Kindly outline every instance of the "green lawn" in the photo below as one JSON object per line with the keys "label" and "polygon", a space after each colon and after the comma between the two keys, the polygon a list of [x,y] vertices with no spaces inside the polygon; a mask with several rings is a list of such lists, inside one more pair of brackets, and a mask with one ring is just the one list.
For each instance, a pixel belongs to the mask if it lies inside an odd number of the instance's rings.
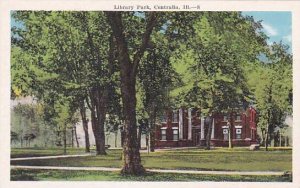
{"label": "green lawn", "polygon": [[[276,150],[265,152],[267,151],[249,151],[245,148],[235,148],[231,150],[224,148],[217,148],[211,151],[200,149],[191,149],[172,151],[164,151],[147,154],[148,153],[141,153],[142,157],[142,164],[147,168],[176,169],[186,169],[209,170],[218,170],[241,171],[292,171],[292,150]],[[108,150],[106,156],[92,156],[68,158],[54,159],[27,160],[25,161],[11,161],[11,165],[24,165],[47,166],[90,166],[117,167],[122,167],[121,150]],[[17,155],[13,149],[12,156]],[[71,152],[75,152],[75,150]]]}
{"label": "green lawn", "polygon": [[110,172],[88,171],[80,171],[46,170],[25,170],[15,169],[11,171],[11,181],[41,181],[45,180],[50,181],[63,181],[67,180],[78,181],[229,181],[264,182],[291,182],[292,180],[290,176],[250,176],[216,175],[204,175],[182,174],[160,173],[148,173],[143,176],[123,176],[116,172]]}
{"label": "green lawn", "polygon": [[[62,148],[46,148],[48,149],[42,148],[11,148],[11,158],[28,157],[33,157],[46,156],[50,156],[63,155],[64,153]],[[74,154],[82,154],[85,152],[84,148],[68,148],[67,151],[67,155]]]}

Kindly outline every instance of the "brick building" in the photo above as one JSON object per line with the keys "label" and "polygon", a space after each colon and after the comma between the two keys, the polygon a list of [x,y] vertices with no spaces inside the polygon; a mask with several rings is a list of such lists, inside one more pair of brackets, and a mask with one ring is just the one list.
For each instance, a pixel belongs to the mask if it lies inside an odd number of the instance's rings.
{"label": "brick building", "polygon": [[[181,108],[178,110],[170,110],[166,112],[156,130],[155,137],[156,143],[155,141],[156,148],[171,147],[178,147],[201,146],[205,146],[205,138],[208,128],[208,124],[205,117],[201,116],[200,110],[189,108],[190,109]],[[248,146],[257,142],[256,117],[256,110],[252,107],[233,113],[228,118],[226,114],[218,113],[213,115],[213,120],[211,139],[211,145],[216,147],[221,146],[228,146],[229,132],[229,127],[228,123],[230,120],[232,124],[231,129],[231,138],[233,146]]]}

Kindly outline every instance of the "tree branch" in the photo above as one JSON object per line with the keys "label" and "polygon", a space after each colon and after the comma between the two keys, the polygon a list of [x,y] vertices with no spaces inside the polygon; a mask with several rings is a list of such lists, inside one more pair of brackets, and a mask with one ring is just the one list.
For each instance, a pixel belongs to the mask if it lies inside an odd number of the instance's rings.
{"label": "tree branch", "polygon": [[128,74],[130,73],[126,71],[130,71],[130,69],[127,69],[128,66],[131,67],[131,62],[128,51],[128,45],[125,39],[124,30],[122,22],[122,19],[121,12],[105,12],[105,13],[107,16],[108,22],[111,27],[112,31],[116,41],[117,47],[119,53],[118,58],[123,71],[125,71],[127,75]]}
{"label": "tree branch", "polygon": [[148,18],[148,19],[145,32],[144,32],[141,45],[139,49],[135,54],[133,60],[132,76],[135,77],[137,73],[138,67],[138,65],[145,51],[148,46],[149,40],[150,42],[150,37],[153,29],[157,22],[157,18],[158,16],[156,12],[151,12]]}
{"label": "tree branch", "polygon": [[86,99],[86,102],[88,107],[92,112],[93,109],[90,103],[89,104],[88,94],[85,99]]}
{"label": "tree branch", "polygon": [[125,39],[125,36],[123,32],[124,30],[122,22],[121,13],[119,12],[105,12],[106,16],[107,14],[108,21],[111,27],[117,43],[119,54],[119,60],[121,61],[121,65],[127,63],[129,64],[130,68],[131,69],[128,69],[126,73],[132,78],[136,76],[139,63],[148,45],[152,31],[156,23],[157,19],[157,13],[155,12],[151,12],[148,17],[147,22],[146,29],[143,35],[141,45],[135,54],[133,58],[132,63],[131,61],[128,52],[128,45]]}

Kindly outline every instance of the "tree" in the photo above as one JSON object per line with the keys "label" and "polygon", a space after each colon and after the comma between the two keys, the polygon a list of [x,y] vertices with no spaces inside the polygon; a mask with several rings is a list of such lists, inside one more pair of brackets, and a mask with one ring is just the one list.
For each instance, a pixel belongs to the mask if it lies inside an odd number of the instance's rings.
{"label": "tree", "polygon": [[11,144],[14,142],[18,141],[18,133],[17,133],[13,131],[12,130],[10,135],[11,137]]}
{"label": "tree", "polygon": [[[208,116],[207,120],[208,124],[206,138],[206,149],[210,149],[210,144],[212,125],[213,122],[212,117],[215,113],[220,112],[227,113],[230,117],[233,112],[240,108],[245,101],[245,97],[249,92],[244,83],[246,83],[242,67],[244,63],[255,58],[264,45],[261,41],[263,37],[256,33],[256,29],[259,29],[252,20],[242,17],[240,13],[205,13],[194,25],[195,35],[190,37],[186,44],[182,44],[178,51],[183,52],[173,60],[176,66],[180,68],[180,72],[183,76],[183,83],[181,87],[173,91],[173,95],[177,96],[179,102],[183,105],[188,104],[200,108],[203,116]],[[240,45],[248,41],[252,41],[248,50],[240,49]],[[231,120],[228,122],[229,134],[231,133]],[[182,69],[181,63],[185,63],[187,67]],[[231,135],[228,143],[231,148]]]}
{"label": "tree", "polygon": [[287,52],[288,48],[280,43],[278,44],[274,43],[270,48],[267,54],[268,59],[264,62],[258,62],[256,68],[251,70],[254,72],[249,72],[249,77],[255,78],[258,82],[253,79],[249,79],[249,87],[251,87],[254,94],[254,103],[256,104],[259,114],[258,125],[260,128],[262,133],[263,143],[265,146],[265,150],[268,150],[268,146],[273,139],[276,131],[276,127],[281,128],[285,127],[284,122],[286,116],[292,113],[292,56]]}
{"label": "tree", "polygon": [[[32,71],[34,78],[26,80],[30,89],[34,90],[38,98],[42,98],[45,91],[52,90],[65,96],[72,96],[74,101],[79,100],[77,108],[80,108],[86,137],[87,135],[87,121],[84,109],[87,104],[91,112],[91,120],[96,143],[97,154],[106,154],[105,149],[105,145],[104,124],[108,101],[108,94],[113,88],[112,80],[114,72],[111,61],[113,61],[113,50],[108,50],[111,43],[109,39],[108,29],[102,12],[33,12],[25,11],[15,13],[14,17],[23,23],[25,27],[15,31],[19,37],[15,37],[16,44],[22,48],[28,58],[24,63],[28,68],[28,64],[34,67]],[[86,148],[90,146],[86,141]],[[97,33],[100,29],[101,34]],[[22,60],[18,57],[17,61]],[[37,84],[39,88],[34,87]],[[102,22],[104,24],[97,24]]]}
{"label": "tree", "polygon": [[71,109],[71,105],[69,99],[67,98],[62,97],[58,97],[58,100],[55,100],[54,106],[55,115],[54,120],[57,126],[58,131],[63,133],[63,142],[64,154],[66,154],[67,146],[67,129],[73,127],[74,123],[76,123],[78,120],[75,115],[75,111]]}
{"label": "tree", "polygon": [[[128,174],[143,174],[145,170],[141,164],[140,154],[137,142],[136,117],[136,110],[135,112],[136,104],[136,77],[139,65],[142,57],[148,46],[151,34],[154,27],[157,22],[157,18],[158,16],[156,12],[145,13],[145,19],[131,15],[135,13],[105,12],[109,24],[112,30],[112,34],[115,39],[116,43],[116,47],[118,54],[118,60],[120,64],[120,73],[121,89],[123,108],[124,118],[125,122],[124,127],[124,132],[125,136],[123,149],[124,151],[124,165],[121,173]],[[145,21],[145,29],[142,35],[142,40],[138,42],[139,46],[135,48],[136,52],[129,51],[129,41],[125,34],[126,30],[126,25],[125,19],[131,20],[129,19],[140,19]]]}
{"label": "tree", "polygon": [[83,128],[85,136],[85,152],[90,152],[90,144],[89,140],[88,125],[88,121],[86,112],[86,108],[85,105],[84,100],[81,100],[80,103],[81,103],[79,108],[82,121]]}
{"label": "tree", "polygon": [[24,140],[25,142],[25,147],[29,145],[30,147],[30,141],[31,139],[35,139],[37,134],[39,133],[39,128],[37,127],[38,121],[38,119],[36,111],[36,105],[32,104],[17,104],[19,105],[14,106],[12,110],[12,115],[13,113],[14,117],[13,119],[12,117],[11,128],[15,134],[16,133],[14,136],[15,139],[19,139],[20,145],[22,148],[24,145]]}
{"label": "tree", "polygon": [[171,64],[170,59],[171,54],[169,49],[169,45],[165,37],[160,33],[152,35],[152,45],[143,59],[142,59],[138,76],[138,80],[141,86],[141,96],[142,107],[146,113],[141,119],[142,123],[141,124],[142,126],[146,122],[150,136],[150,151],[154,153],[155,143],[155,131],[157,120],[157,118],[161,116],[169,105],[168,101],[168,97],[167,88],[172,88],[174,79],[176,79],[176,74]]}

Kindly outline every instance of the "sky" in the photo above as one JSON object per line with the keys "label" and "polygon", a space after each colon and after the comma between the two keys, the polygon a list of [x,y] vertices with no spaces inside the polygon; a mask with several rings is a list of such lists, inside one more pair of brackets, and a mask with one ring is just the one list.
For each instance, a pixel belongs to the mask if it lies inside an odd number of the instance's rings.
{"label": "sky", "polygon": [[251,12],[242,12],[243,15],[253,16],[254,20],[257,21],[262,21],[263,30],[269,38],[267,42],[269,43],[267,44],[271,44],[274,42],[278,42],[282,41],[285,44],[289,46],[291,51],[292,45],[292,16],[291,12],[277,11],[253,11]]}

